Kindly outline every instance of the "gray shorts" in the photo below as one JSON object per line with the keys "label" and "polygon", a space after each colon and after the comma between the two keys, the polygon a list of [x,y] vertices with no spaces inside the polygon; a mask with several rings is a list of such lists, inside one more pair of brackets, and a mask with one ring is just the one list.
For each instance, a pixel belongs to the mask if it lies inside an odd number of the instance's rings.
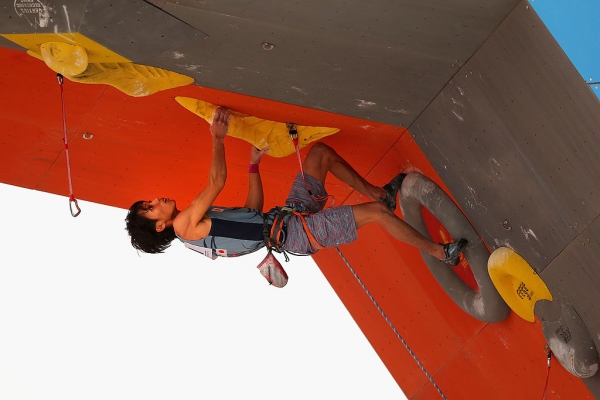
{"label": "gray shorts", "polygon": [[[293,207],[298,211],[311,213],[304,217],[310,231],[319,243],[324,247],[335,247],[355,241],[358,237],[353,212],[351,206],[345,206],[333,207],[323,210],[327,199],[317,201],[314,197],[326,197],[327,193],[322,182],[309,175],[305,174],[306,184],[313,196],[307,190],[300,172],[294,181],[285,205]],[[318,251],[312,247],[306,234],[300,217],[292,215],[287,223],[287,237],[283,248],[287,251],[299,254],[313,254]]]}

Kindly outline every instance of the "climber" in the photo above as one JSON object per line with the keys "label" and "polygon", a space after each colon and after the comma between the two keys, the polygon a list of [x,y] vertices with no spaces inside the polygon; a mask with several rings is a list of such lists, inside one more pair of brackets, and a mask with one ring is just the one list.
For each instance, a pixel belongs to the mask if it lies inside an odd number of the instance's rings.
{"label": "climber", "polygon": [[[212,139],[212,157],[207,184],[187,208],[179,210],[174,199],[160,198],[138,201],[132,205],[126,218],[126,228],[129,233],[133,247],[146,253],[160,253],[170,246],[173,239],[177,238],[187,246],[214,259],[218,256],[239,256],[253,252],[266,246],[275,247],[277,251],[295,254],[312,254],[324,247],[335,247],[353,242],[358,237],[357,230],[370,223],[378,224],[397,240],[407,243],[450,265],[458,265],[460,254],[468,243],[465,239],[445,244],[437,244],[430,241],[394,214],[396,198],[405,174],[399,174],[383,187],[374,186],[362,177],[330,147],[320,142],[312,146],[303,164],[303,174],[299,173],[292,186],[285,207],[277,207],[263,214],[263,191],[259,168],[260,161],[267,148],[262,149],[252,148],[249,167],[249,191],[244,207],[229,208],[212,206],[214,201],[224,187],[227,177],[224,142],[228,129],[229,111],[219,107],[210,128]],[[328,197],[324,187],[325,177],[329,173],[373,201],[351,206],[339,206],[323,209]],[[277,239],[271,236],[274,230],[278,231]]]}

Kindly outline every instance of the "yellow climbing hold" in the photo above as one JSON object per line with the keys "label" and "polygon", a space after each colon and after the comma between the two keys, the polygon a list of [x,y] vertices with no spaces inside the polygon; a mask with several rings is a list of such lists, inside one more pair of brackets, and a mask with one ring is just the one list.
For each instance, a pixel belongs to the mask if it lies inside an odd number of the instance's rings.
{"label": "yellow climbing hold", "polygon": [[[267,154],[273,157],[283,157],[294,153],[295,149],[287,128],[285,122],[276,122],[263,119],[241,113],[233,110],[229,110],[230,115],[228,135],[234,137],[247,141],[256,147],[262,149],[267,146],[269,147]],[[176,97],[176,101],[185,108],[212,124],[215,111],[220,107],[210,103],[192,98],[182,97]],[[338,128],[302,126],[297,125],[298,137],[298,143],[300,148],[307,146],[310,143],[338,132]]]}
{"label": "yellow climbing hold", "polygon": [[49,68],[70,80],[75,82],[91,84],[104,84],[112,86],[128,95],[136,97],[147,96],[159,91],[186,85],[193,83],[194,79],[188,76],[155,67],[136,64],[86,37],[78,33],[56,33],[54,34],[6,34],[2,36],[28,49],[27,53],[36,58],[43,60]]}
{"label": "yellow climbing hold", "polygon": [[86,50],[89,63],[124,63],[132,61],[112,51],[111,50],[79,33],[74,33],[62,32],[60,33],[47,33],[25,34],[0,34],[5,38],[28,50],[28,53],[41,59],[41,45],[45,43],[56,42],[79,46]]}
{"label": "yellow climbing hold", "polygon": [[104,84],[112,86],[125,93],[131,96],[138,97],[150,95],[159,91],[186,85],[193,83],[193,78],[170,71],[154,67],[131,63],[96,63],[89,64],[87,69],[82,73],[78,75],[65,77],[74,82],[93,84]]}
{"label": "yellow climbing hold", "polygon": [[500,247],[491,254],[488,260],[488,269],[491,279],[499,293],[504,300],[514,312],[522,318],[530,322],[535,322],[534,307],[536,302],[543,299],[548,300],[553,300],[552,296],[546,285],[532,267],[518,254],[510,248]]}
{"label": "yellow climbing hold", "polygon": [[72,76],[81,74],[88,68],[88,58],[86,50],[83,47],[59,42],[48,42],[41,44],[40,49],[41,57],[50,69],[63,75],[64,76]]}

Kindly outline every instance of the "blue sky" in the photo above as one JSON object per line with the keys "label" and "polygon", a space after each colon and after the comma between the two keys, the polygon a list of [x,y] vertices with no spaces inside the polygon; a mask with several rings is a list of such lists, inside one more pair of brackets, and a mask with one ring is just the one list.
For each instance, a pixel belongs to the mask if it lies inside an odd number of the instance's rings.
{"label": "blue sky", "polygon": [[[529,0],[533,7],[582,76],[586,82],[600,82],[600,30],[598,26],[600,19],[600,0]],[[600,84],[591,85],[592,90],[600,97]]]}

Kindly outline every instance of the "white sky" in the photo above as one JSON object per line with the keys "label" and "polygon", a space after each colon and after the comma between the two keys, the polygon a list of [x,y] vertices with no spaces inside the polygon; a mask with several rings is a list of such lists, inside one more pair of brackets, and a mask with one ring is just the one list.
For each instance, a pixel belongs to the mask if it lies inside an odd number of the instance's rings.
{"label": "white sky", "polygon": [[68,198],[0,184],[5,223],[0,235],[2,254],[0,269],[0,399],[20,400],[169,399],[403,399],[404,395],[311,258],[294,256],[288,264],[280,259],[290,278],[288,285],[281,289],[270,287],[255,267],[265,256],[266,250],[236,260],[222,259],[211,261],[175,242],[163,255],[138,254],[130,245],[124,227],[125,210],[79,201],[82,212],[76,219],[70,215]]}

